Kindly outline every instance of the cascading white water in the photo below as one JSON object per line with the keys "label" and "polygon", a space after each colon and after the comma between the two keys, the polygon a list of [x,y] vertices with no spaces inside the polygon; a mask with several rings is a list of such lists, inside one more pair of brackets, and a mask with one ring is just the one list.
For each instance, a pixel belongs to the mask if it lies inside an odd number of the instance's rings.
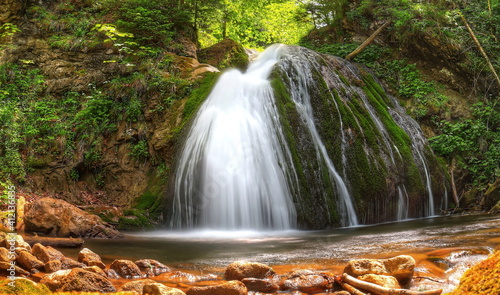
{"label": "cascading white water", "polygon": [[[313,67],[320,68],[314,60],[302,59],[289,64],[290,66],[294,68],[293,73],[297,73],[297,77],[290,78],[290,93],[296,109],[308,130],[314,145],[318,160],[324,161],[331,179],[335,184],[340,202],[338,210],[341,216],[341,224],[344,226],[355,226],[359,224],[355,208],[345,181],[337,170],[317,129],[315,121],[316,121],[311,100],[311,96],[308,90],[308,86],[313,85],[317,82],[312,76]],[[337,105],[337,113],[341,128],[340,129],[342,141],[343,143],[341,149],[343,165],[346,165],[344,154],[346,141],[343,126],[342,117]]]}
{"label": "cascading white water", "polygon": [[233,70],[224,73],[198,113],[187,139],[181,156],[176,175],[172,227],[193,227],[224,230],[263,229],[283,230],[293,228],[296,221],[295,210],[287,180],[290,170],[285,159],[288,153],[286,145],[281,142],[284,137],[280,128],[278,115],[273,99],[272,89],[267,78],[273,66],[277,62],[281,45],[276,45],[269,48],[251,64],[246,73]]}

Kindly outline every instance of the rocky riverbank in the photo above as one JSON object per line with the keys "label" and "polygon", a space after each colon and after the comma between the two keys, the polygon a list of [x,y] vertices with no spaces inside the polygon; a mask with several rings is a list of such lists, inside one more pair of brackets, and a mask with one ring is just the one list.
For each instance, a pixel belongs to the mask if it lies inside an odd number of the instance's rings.
{"label": "rocky riverbank", "polygon": [[[335,273],[306,269],[298,269],[285,273],[265,264],[252,262],[234,262],[226,266],[223,274],[196,274],[171,268],[156,260],[148,259],[141,259],[134,262],[126,259],[116,259],[107,266],[98,254],[87,248],[82,248],[75,259],[66,256],[55,248],[37,243],[31,246],[19,235],[1,233],[0,242],[0,266],[2,279],[0,286],[1,294],[48,294],[64,292],[86,292],[132,294],[185,294],[189,295],[220,294],[254,294],[269,293],[292,294],[396,294],[441,294],[441,290],[422,290],[422,285],[415,291],[415,281],[416,264],[415,259],[408,255],[401,255],[388,259],[359,259],[349,261],[340,273]],[[495,282],[495,276],[498,277],[499,267],[487,268],[500,262],[500,252],[497,252],[478,268],[483,272],[478,277],[472,269],[464,282],[477,286],[483,284],[488,287],[486,291],[472,294],[492,294],[488,290],[498,290],[499,281]],[[14,281],[11,275],[17,276]]]}

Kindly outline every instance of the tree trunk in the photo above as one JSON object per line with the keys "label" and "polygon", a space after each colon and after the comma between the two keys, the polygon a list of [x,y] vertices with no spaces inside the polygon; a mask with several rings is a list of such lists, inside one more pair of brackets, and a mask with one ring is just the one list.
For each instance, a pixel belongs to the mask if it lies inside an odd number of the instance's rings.
{"label": "tree trunk", "polygon": [[365,49],[386,27],[390,24],[391,20],[388,20],[380,27],[369,37],[357,48],[352,52],[345,57],[348,61],[353,59]]}
{"label": "tree trunk", "polygon": [[460,13],[461,18],[469,32],[480,51],[486,61],[488,66],[493,74],[497,82],[499,87],[500,87],[500,79],[493,66],[489,58],[481,45],[479,41],[476,37],[472,29],[469,25],[465,17]]}

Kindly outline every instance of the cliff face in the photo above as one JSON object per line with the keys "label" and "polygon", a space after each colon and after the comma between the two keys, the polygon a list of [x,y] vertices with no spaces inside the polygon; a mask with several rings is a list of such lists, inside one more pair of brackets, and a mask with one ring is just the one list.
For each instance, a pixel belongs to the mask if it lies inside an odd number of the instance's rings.
{"label": "cliff face", "polygon": [[15,142],[2,139],[0,151],[7,158],[2,164],[2,184],[9,173],[15,183],[17,192],[36,195],[51,194],[75,204],[107,204],[121,207],[125,209],[139,206],[146,211],[154,211],[153,218],[158,218],[161,213],[161,200],[173,162],[178,134],[185,121],[183,117],[184,104],[191,91],[198,87],[207,72],[217,72],[216,68],[196,61],[196,44],[185,31],[178,34],[177,48],[149,48],[155,53],[147,52],[137,46],[128,51],[118,42],[120,37],[97,29],[107,20],[98,16],[102,11],[83,2],[73,7],[69,2],[29,3],[19,0],[0,1],[0,23],[12,22],[15,28],[1,40],[0,57],[3,113],[16,115],[3,117],[4,133],[10,138],[20,138]]}

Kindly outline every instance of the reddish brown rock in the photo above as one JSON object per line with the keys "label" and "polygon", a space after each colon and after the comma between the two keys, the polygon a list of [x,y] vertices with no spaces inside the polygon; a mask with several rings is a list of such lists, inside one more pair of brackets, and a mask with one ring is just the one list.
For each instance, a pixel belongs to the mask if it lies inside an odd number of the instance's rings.
{"label": "reddish brown rock", "polygon": [[35,269],[40,270],[44,269],[44,263],[35,257],[34,255],[27,251],[21,251],[16,260],[19,264],[22,267],[27,270],[30,270]]}
{"label": "reddish brown rock", "polygon": [[107,277],[110,279],[120,279],[120,277],[116,271],[112,269],[104,269],[104,273],[105,272]]}
{"label": "reddish brown rock", "polygon": [[148,284],[152,284],[156,283],[156,281],[149,279],[143,279],[141,280],[135,280],[127,283],[122,286],[120,290],[123,291],[133,291],[138,293],[141,294],[143,293],[143,289],[144,285]]}
{"label": "reddish brown rock", "polygon": [[159,283],[148,283],[150,284],[145,284],[143,287],[143,294],[156,295],[186,295],[182,290],[174,288],[169,287]]}
{"label": "reddish brown rock", "polygon": [[0,273],[8,274],[7,275],[7,276],[12,274],[13,275],[17,276],[22,275],[26,275],[26,276],[30,274],[29,272],[14,264],[7,262],[0,262]]}
{"label": "reddish brown rock", "polygon": [[225,273],[225,280],[241,280],[245,278],[255,278],[262,279],[269,276],[273,275],[275,273],[272,268],[264,264],[252,262],[233,262],[226,268]]}
{"label": "reddish brown rock", "polygon": [[65,270],[44,276],[40,282],[46,285],[51,291],[56,292],[74,291],[83,292],[99,292],[103,293],[116,292],[116,289],[108,279],[102,275],[79,268],[75,268],[71,270]]}
{"label": "reddish brown rock", "polygon": [[403,286],[407,285],[411,280],[413,276],[415,265],[415,260],[410,256],[406,255],[403,255],[388,259],[359,259],[350,261],[343,272],[355,277],[367,274],[387,275],[395,277],[399,282]]}
{"label": "reddish brown rock", "polygon": [[279,284],[275,280],[269,279],[244,278],[242,281],[249,291],[259,292],[264,293],[273,293],[277,292],[279,288]]}
{"label": "reddish brown rock", "polygon": [[42,277],[43,278],[39,282],[47,286],[51,291],[55,291],[56,290],[62,285],[62,280],[72,271],[70,270],[60,270],[53,273],[48,274]]}
{"label": "reddish brown rock", "polygon": [[31,232],[37,232],[60,237],[104,238],[123,238],[123,235],[107,224],[103,222],[101,218],[95,215],[86,212],[62,200],[50,198],[43,198],[32,203],[29,210],[25,215],[25,223],[26,231]]}
{"label": "reddish brown rock", "polygon": [[101,275],[105,277],[107,277],[107,275],[105,271],[99,267],[97,266],[85,266],[81,268],[87,271],[93,272],[97,274]]}
{"label": "reddish brown rock", "polygon": [[52,260],[61,260],[65,257],[64,256],[61,252],[49,246],[46,247],[39,243],[38,243],[33,246],[32,250],[32,254],[34,255],[40,260],[45,263]]}
{"label": "reddish brown rock", "polygon": [[142,259],[135,262],[135,263],[140,269],[143,272],[148,276],[157,276],[164,273],[171,272],[171,269],[167,266],[155,260],[151,259]]}
{"label": "reddish brown rock", "polygon": [[200,287],[193,287],[187,290],[186,294],[189,295],[245,295],[249,293],[246,287],[242,282],[238,281],[230,281],[223,284],[218,285],[214,286]]}
{"label": "reddish brown rock", "polygon": [[45,263],[44,268],[47,273],[52,273],[58,271],[62,269],[62,264],[60,260],[52,260]]}
{"label": "reddish brown rock", "polygon": [[62,270],[63,269],[82,268],[86,266],[86,265],[75,260],[67,257],[65,257],[61,259],[62,266]]}
{"label": "reddish brown rock", "polygon": [[10,252],[10,251],[3,247],[0,247],[0,262],[9,262],[15,260],[16,256],[15,254]]}
{"label": "reddish brown rock", "polygon": [[83,263],[87,265],[88,266],[97,266],[103,269],[105,269],[105,265],[102,261],[100,256],[89,249],[88,248],[84,248],[79,252],[78,257],[78,261]]}
{"label": "reddish brown rock", "polygon": [[284,290],[297,290],[301,292],[310,294],[315,293],[324,293],[328,289],[332,288],[332,286],[334,279],[327,274],[317,273],[307,270],[302,270],[293,273],[285,280],[283,282],[281,288]]}
{"label": "reddish brown rock", "polygon": [[144,276],[141,271],[139,267],[133,262],[129,260],[114,260],[110,266],[111,269],[115,270],[118,275],[124,278],[141,278]]}

